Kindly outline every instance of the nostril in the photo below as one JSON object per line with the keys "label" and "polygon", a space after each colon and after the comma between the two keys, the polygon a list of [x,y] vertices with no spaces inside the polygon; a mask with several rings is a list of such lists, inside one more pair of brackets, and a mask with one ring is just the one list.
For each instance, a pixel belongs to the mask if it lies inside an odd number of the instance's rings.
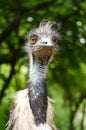
{"label": "nostril", "polygon": [[43,42],[43,44],[47,44],[47,42]]}

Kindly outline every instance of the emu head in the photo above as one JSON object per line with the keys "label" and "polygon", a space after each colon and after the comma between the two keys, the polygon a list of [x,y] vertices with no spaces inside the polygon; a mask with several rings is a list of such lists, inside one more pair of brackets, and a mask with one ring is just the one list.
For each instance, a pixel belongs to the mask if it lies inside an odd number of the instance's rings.
{"label": "emu head", "polygon": [[53,25],[57,24],[53,21],[47,21],[49,22],[45,21],[41,21],[43,22],[40,22],[39,27],[31,31],[28,36],[27,51],[29,53],[30,57],[31,55],[37,57],[41,58],[45,58],[46,57],[47,59],[51,59],[49,58],[56,52],[56,48],[59,38],[59,36],[55,29]]}

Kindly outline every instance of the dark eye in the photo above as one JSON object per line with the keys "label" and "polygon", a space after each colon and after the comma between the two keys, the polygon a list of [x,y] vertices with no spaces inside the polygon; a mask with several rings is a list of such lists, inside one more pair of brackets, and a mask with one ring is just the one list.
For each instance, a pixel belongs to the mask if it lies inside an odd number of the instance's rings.
{"label": "dark eye", "polygon": [[30,38],[30,42],[31,44],[35,44],[37,42],[38,38],[36,35],[32,35]]}
{"label": "dark eye", "polygon": [[52,39],[53,44],[57,44],[58,40],[57,41],[57,37],[53,36]]}

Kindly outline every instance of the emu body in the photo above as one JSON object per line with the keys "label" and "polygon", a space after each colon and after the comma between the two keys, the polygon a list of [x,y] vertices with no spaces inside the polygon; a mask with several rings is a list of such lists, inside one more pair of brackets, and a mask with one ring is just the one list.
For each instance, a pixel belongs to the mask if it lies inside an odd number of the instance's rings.
{"label": "emu body", "polygon": [[6,130],[52,130],[52,129],[54,130],[53,119],[53,114],[52,112],[51,101],[52,103],[51,99],[48,99],[48,103],[47,118],[46,123],[41,124],[43,123],[39,124],[41,125],[36,125],[34,120],[34,116],[30,107],[30,105],[28,97],[28,89],[24,89],[26,90],[22,90],[18,92],[17,92],[14,98],[15,98],[15,102],[13,106],[12,111],[10,114],[10,118],[8,122],[8,126]]}
{"label": "emu body", "polygon": [[35,29],[30,32],[27,38],[28,38],[28,41],[26,45],[26,50],[28,54],[30,62],[29,79],[27,83],[27,88],[24,90],[19,91],[15,96],[15,99],[14,104],[10,113],[10,117],[8,123],[7,129],[5,130],[54,130],[56,129],[53,124],[53,114],[51,104],[51,100],[47,97],[46,82],[46,74],[48,69],[48,65],[50,60],[52,56],[56,50],[56,44],[58,39],[58,35],[55,30],[55,29],[52,28],[52,25],[55,23],[51,21],[47,21],[49,22],[41,22],[38,28]]}

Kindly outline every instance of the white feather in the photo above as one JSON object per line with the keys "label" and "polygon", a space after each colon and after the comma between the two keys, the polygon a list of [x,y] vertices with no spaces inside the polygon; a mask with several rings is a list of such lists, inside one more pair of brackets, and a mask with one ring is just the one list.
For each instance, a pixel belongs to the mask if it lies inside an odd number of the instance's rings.
{"label": "white feather", "polygon": [[53,114],[51,104],[50,102],[52,101],[48,98],[48,107],[47,116],[47,120],[45,124],[42,124],[38,126],[37,127],[34,121],[34,117],[32,113],[32,110],[31,110],[29,102],[28,89],[24,89],[26,90],[22,90],[18,92],[17,93],[15,96],[15,101],[14,103],[12,113],[11,111],[10,116],[9,121],[8,121],[6,130],[55,130],[53,123]]}

